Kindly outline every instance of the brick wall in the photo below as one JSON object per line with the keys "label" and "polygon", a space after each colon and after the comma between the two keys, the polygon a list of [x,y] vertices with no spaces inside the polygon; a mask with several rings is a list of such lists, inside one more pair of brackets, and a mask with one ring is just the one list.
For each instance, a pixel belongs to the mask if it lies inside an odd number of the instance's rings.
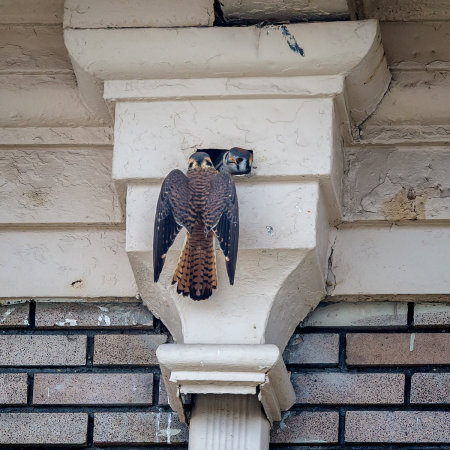
{"label": "brick wall", "polygon": [[[146,445],[156,449],[171,446],[187,447],[187,430],[170,409],[155,357],[156,347],[171,339],[164,327],[140,304],[125,299],[119,303],[21,303],[0,306],[0,447],[20,446],[69,448],[73,446],[86,448]],[[369,303],[361,304],[341,303],[322,305],[298,327],[284,354],[297,394],[296,404],[272,431],[272,448],[394,448],[445,448],[450,439],[450,304]]]}

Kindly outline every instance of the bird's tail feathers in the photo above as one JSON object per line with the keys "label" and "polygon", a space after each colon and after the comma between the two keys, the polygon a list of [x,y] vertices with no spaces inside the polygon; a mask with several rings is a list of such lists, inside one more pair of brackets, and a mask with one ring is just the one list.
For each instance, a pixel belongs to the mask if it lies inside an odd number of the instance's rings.
{"label": "bird's tail feathers", "polygon": [[204,230],[194,230],[192,234],[187,234],[187,238],[171,283],[173,284],[177,283],[177,292],[190,297],[195,300],[203,300],[209,298],[212,294],[212,290],[217,288],[217,276],[213,235],[211,231],[205,239]]}

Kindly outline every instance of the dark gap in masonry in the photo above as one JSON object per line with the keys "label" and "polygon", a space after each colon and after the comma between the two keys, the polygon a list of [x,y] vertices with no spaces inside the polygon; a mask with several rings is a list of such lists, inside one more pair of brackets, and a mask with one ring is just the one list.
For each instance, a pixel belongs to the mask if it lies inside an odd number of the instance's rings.
{"label": "dark gap in masonry", "polygon": [[411,370],[407,370],[405,373],[405,379],[404,396],[404,400],[406,405],[409,405],[410,403],[411,389],[411,379],[412,375]]}
{"label": "dark gap in masonry", "polygon": [[93,446],[94,438],[94,415],[93,413],[89,413],[88,415],[88,419],[87,440],[87,445],[88,447],[92,447]]}
{"label": "dark gap in masonry", "polygon": [[34,374],[32,373],[28,373],[27,376],[27,406],[32,406],[33,399],[34,381]]}
{"label": "dark gap in masonry", "polygon": [[339,362],[338,366],[341,370],[345,370],[346,368],[346,334],[344,333],[339,333]]}
{"label": "dark gap in masonry", "polygon": [[214,26],[226,26],[226,21],[225,21],[222,9],[222,4],[221,6],[220,0],[214,0],[214,9],[215,19],[213,25]]}
{"label": "dark gap in masonry", "polygon": [[345,444],[345,412],[342,408],[339,411],[339,415],[338,434],[338,441],[341,446]]}
{"label": "dark gap in masonry", "polygon": [[31,330],[33,330],[35,329],[36,319],[36,302],[33,300],[32,299],[29,303],[29,325]]}
{"label": "dark gap in masonry", "polygon": [[88,334],[87,338],[86,349],[86,366],[89,367],[93,367],[94,349],[94,335],[92,334]]}
{"label": "dark gap in masonry", "polygon": [[407,306],[408,306],[407,317],[408,330],[412,330],[414,327],[414,307],[415,307],[413,302],[409,302]]}

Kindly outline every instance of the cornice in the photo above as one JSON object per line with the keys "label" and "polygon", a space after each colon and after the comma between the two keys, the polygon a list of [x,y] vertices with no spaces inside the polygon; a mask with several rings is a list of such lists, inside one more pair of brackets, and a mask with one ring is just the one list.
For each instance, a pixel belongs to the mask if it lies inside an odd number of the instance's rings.
{"label": "cornice", "polygon": [[65,43],[71,57],[83,97],[92,109],[105,112],[106,108],[102,98],[104,80],[155,80],[266,77],[309,77],[342,75],[345,80],[345,101],[350,112],[350,121],[358,125],[373,112],[386,91],[390,78],[382,45],[377,20],[364,21],[239,27],[173,28],[111,29],[65,29]]}

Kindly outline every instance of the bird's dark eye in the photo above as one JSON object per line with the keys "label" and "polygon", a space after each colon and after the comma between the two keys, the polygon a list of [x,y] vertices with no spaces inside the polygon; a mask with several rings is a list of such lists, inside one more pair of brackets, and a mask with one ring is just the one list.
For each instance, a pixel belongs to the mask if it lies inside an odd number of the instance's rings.
{"label": "bird's dark eye", "polygon": [[212,165],[212,163],[208,161],[206,161],[206,165],[211,167]]}
{"label": "bird's dark eye", "polygon": [[237,163],[241,163],[243,160],[244,159],[239,157],[237,158],[236,159]]}
{"label": "bird's dark eye", "polygon": [[194,164],[195,163],[191,162],[188,167],[188,168],[192,168]]}

